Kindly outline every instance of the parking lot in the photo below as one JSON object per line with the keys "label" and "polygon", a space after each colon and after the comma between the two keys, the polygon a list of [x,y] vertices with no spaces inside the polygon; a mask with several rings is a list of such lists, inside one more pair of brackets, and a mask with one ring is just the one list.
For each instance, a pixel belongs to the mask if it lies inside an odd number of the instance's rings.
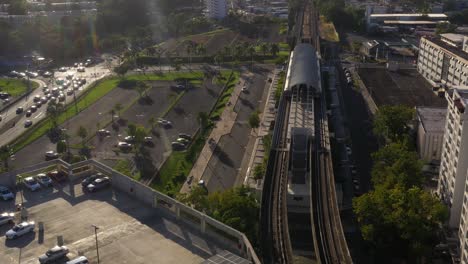
{"label": "parking lot", "polygon": [[[94,193],[83,193],[80,184],[65,184],[51,188],[39,190],[35,192],[24,191],[24,204],[28,209],[28,220],[36,222],[35,232],[27,234],[13,240],[5,241],[5,233],[13,225],[5,225],[0,228],[0,263],[38,263],[37,257],[57,244],[57,236],[63,236],[64,245],[68,247],[70,251],[67,257],[55,263],[65,263],[67,258],[72,259],[79,255],[84,255],[93,263],[97,262],[95,235],[93,225],[98,227],[97,233],[99,246],[100,263],[156,263],[189,263],[198,263],[217,252],[218,248],[209,241],[204,239],[198,232],[184,225],[182,226],[166,213],[160,209],[154,209],[139,203],[123,193],[112,189],[107,189]],[[1,202],[0,207],[0,212],[14,209],[14,202]],[[44,223],[44,232],[39,231],[38,226],[39,221]],[[17,203],[21,203],[21,196],[19,192],[16,199]],[[16,217],[19,218],[19,212]]]}

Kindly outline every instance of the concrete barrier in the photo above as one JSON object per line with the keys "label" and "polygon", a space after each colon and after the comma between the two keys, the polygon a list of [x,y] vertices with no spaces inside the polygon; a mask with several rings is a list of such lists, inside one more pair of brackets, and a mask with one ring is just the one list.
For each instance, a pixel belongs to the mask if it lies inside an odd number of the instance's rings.
{"label": "concrete barrier", "polygon": [[74,181],[94,173],[100,172],[112,178],[112,187],[135,198],[141,202],[149,206],[167,211],[170,214],[177,220],[198,228],[200,232],[214,239],[222,245],[228,248],[239,255],[250,260],[256,264],[261,263],[250,242],[244,234],[174,199],[162,193],[156,191],[124,175],[101,163],[94,160],[88,160],[72,164],[69,164],[61,160],[52,160],[5,173],[0,174],[0,184],[4,183],[8,186],[13,188],[16,184],[16,178],[17,174],[32,173],[54,166],[58,169],[69,173],[69,180]]}

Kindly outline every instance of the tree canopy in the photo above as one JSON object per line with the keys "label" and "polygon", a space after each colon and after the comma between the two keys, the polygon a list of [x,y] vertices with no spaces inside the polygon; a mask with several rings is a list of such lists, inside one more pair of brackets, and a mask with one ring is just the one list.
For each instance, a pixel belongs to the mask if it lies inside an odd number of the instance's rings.
{"label": "tree canopy", "polygon": [[374,123],[374,133],[384,138],[389,139],[393,142],[399,141],[403,140],[406,136],[409,129],[408,123],[412,120],[414,113],[414,109],[402,105],[398,105],[394,106],[387,105],[379,108],[375,116]]}

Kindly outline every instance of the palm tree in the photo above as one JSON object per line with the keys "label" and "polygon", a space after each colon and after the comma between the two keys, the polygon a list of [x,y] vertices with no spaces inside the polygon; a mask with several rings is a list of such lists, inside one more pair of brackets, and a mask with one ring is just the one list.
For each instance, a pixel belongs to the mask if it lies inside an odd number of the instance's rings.
{"label": "palm tree", "polygon": [[268,43],[263,42],[260,44],[260,48],[264,56],[266,56],[267,53],[269,49],[268,44]]}
{"label": "palm tree", "polygon": [[273,56],[277,57],[276,56],[280,50],[279,47],[280,46],[276,43],[272,43],[274,44],[271,44],[270,48],[270,52]]}
{"label": "palm tree", "polygon": [[88,134],[87,129],[85,127],[81,126],[78,128],[77,135],[78,136],[82,139],[82,147],[85,148],[85,143],[86,143],[85,141]]}
{"label": "palm tree", "polygon": [[121,112],[121,111],[123,108],[122,104],[118,103],[114,106],[115,111],[118,113],[118,114],[120,118]]}

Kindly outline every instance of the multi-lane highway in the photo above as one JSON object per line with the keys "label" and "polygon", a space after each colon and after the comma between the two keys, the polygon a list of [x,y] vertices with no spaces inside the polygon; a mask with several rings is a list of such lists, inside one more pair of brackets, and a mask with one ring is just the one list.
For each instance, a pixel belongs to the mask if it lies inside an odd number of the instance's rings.
{"label": "multi-lane highway", "polygon": [[[64,103],[68,104],[81,94],[94,82],[110,74],[108,63],[104,62],[85,68],[85,72],[78,72],[76,68],[72,67],[68,67],[67,70],[62,72],[58,71],[55,72],[53,78],[39,79],[33,79],[32,81],[39,83],[39,87],[32,91],[30,95],[10,106],[0,113],[2,120],[0,123],[0,146],[7,145],[11,143],[19,136],[32,127],[25,127],[26,120],[32,120],[33,126],[45,117],[46,117],[47,103],[40,106],[36,111],[32,113],[30,117],[26,117],[26,111],[35,105],[34,98],[36,96],[45,97],[44,90],[45,85],[50,89],[58,86],[55,82],[55,80],[62,79],[66,79],[67,75],[73,75],[74,78],[82,78],[86,80],[86,83],[78,89],[73,92],[76,94],[67,95]],[[15,112],[19,107],[23,107],[23,112],[18,114]]]}

